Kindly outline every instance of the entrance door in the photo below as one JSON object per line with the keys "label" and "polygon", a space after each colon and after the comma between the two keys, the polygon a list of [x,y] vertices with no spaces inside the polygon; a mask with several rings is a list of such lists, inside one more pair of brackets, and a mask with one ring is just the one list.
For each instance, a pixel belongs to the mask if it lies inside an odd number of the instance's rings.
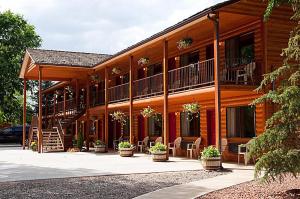
{"label": "entrance door", "polygon": [[216,139],[215,122],[215,110],[207,110],[207,135],[208,145],[216,145]]}
{"label": "entrance door", "polygon": [[138,118],[138,140],[141,141],[145,138],[145,134],[144,123],[144,117],[141,115],[139,115]]}
{"label": "entrance door", "polygon": [[175,113],[169,113],[169,142],[174,142],[174,141],[176,138],[176,117]]}

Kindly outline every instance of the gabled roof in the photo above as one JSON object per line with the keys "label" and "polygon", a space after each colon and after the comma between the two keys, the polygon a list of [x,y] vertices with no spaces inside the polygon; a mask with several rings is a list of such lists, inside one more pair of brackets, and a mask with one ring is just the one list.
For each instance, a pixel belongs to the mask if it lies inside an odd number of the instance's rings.
{"label": "gabled roof", "polygon": [[27,49],[27,51],[35,64],[46,65],[55,65],[59,66],[60,65],[64,66],[81,67],[91,68],[92,67],[96,64],[105,60],[112,56],[110,55],[104,54],[88,53],[80,52],[60,51],[54,50],[34,49]]}

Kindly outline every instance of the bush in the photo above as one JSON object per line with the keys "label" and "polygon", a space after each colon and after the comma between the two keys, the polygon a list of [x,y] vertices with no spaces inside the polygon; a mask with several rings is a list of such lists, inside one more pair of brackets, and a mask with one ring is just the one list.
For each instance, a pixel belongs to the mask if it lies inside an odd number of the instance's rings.
{"label": "bush", "polygon": [[30,146],[33,151],[36,151],[37,149],[37,143],[35,142],[31,142]]}
{"label": "bush", "polygon": [[132,146],[129,142],[125,141],[127,142],[121,142],[118,144],[118,148],[131,148]]}
{"label": "bush", "polygon": [[163,144],[159,142],[154,145],[156,146],[152,146],[150,149],[150,151],[151,153],[162,152],[166,151],[167,148],[166,145]]}
{"label": "bush", "polygon": [[77,146],[81,151],[83,146],[84,141],[83,136],[81,130],[78,132],[77,142]]}
{"label": "bush", "polygon": [[106,146],[104,142],[100,140],[96,140],[95,145],[96,146],[100,146],[98,147],[103,146],[105,147]]}
{"label": "bush", "polygon": [[201,158],[203,159],[216,157],[220,157],[220,153],[218,149],[213,146],[210,146],[206,148],[205,147],[201,154]]}

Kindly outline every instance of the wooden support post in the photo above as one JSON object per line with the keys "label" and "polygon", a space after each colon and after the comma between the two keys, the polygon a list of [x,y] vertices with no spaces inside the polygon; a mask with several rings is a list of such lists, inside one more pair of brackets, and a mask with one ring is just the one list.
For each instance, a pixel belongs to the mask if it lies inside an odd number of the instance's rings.
{"label": "wooden support post", "polygon": [[89,150],[89,144],[90,128],[90,120],[89,115],[90,117],[89,113],[90,103],[90,89],[89,78],[87,79],[86,88],[86,148],[88,152]]}
{"label": "wooden support post", "polygon": [[63,104],[63,114],[65,119],[66,117],[66,89],[64,86],[63,90],[64,88],[63,93],[63,99],[64,97],[63,101],[64,99]]}
{"label": "wooden support post", "polygon": [[221,100],[220,81],[220,73],[219,75],[220,67],[220,58],[219,39],[219,18],[218,14],[215,14],[211,19],[213,20],[214,24],[214,71],[215,99],[215,118],[216,138],[216,145],[220,152],[221,150]]}
{"label": "wooden support post", "polygon": [[75,97],[76,109],[80,108],[79,107],[79,84],[78,79],[76,79],[75,86]]}
{"label": "wooden support post", "polygon": [[[27,111],[26,105],[27,107],[26,100],[26,93],[27,85],[26,85],[27,83],[25,77],[23,81],[24,82],[23,91],[23,133],[22,142],[23,150],[25,150],[25,146],[26,134],[26,109]],[[28,145],[29,147],[29,142]]]}
{"label": "wooden support post", "polygon": [[129,61],[130,68],[129,73],[129,104],[130,102],[129,110],[129,114],[130,130],[130,143],[133,144],[134,144],[134,134],[133,125],[134,121],[133,110],[133,74],[134,76],[133,71],[133,56],[130,56]]}
{"label": "wooden support post", "polygon": [[164,98],[164,115],[163,119],[164,125],[163,123],[164,129],[163,128],[164,136],[164,143],[167,147],[167,159],[169,156],[169,151],[168,147],[169,139],[169,121],[168,102],[168,41],[166,40],[164,40],[163,45],[163,80]]}
{"label": "wooden support post", "polygon": [[39,90],[38,95],[39,95],[38,98],[39,102],[38,104],[39,108],[38,115],[39,119],[38,120],[38,153],[41,153],[42,151],[42,139],[43,141],[42,134],[42,69],[39,65],[38,70],[38,80],[39,78],[38,86]]}
{"label": "wooden support post", "polygon": [[79,129],[78,120],[76,120],[75,123],[75,139],[78,140],[78,135]]}
{"label": "wooden support post", "polygon": [[104,119],[105,119],[104,125],[105,131],[104,136],[106,145],[108,146],[108,70],[105,66],[105,115]]}

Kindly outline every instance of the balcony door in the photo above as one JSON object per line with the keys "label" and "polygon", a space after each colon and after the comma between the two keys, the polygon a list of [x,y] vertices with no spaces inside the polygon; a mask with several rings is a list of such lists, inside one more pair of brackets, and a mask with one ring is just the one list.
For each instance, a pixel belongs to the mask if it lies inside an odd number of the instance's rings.
{"label": "balcony door", "polygon": [[215,111],[213,110],[207,110],[207,144],[210,145],[216,145],[216,138],[215,121]]}

